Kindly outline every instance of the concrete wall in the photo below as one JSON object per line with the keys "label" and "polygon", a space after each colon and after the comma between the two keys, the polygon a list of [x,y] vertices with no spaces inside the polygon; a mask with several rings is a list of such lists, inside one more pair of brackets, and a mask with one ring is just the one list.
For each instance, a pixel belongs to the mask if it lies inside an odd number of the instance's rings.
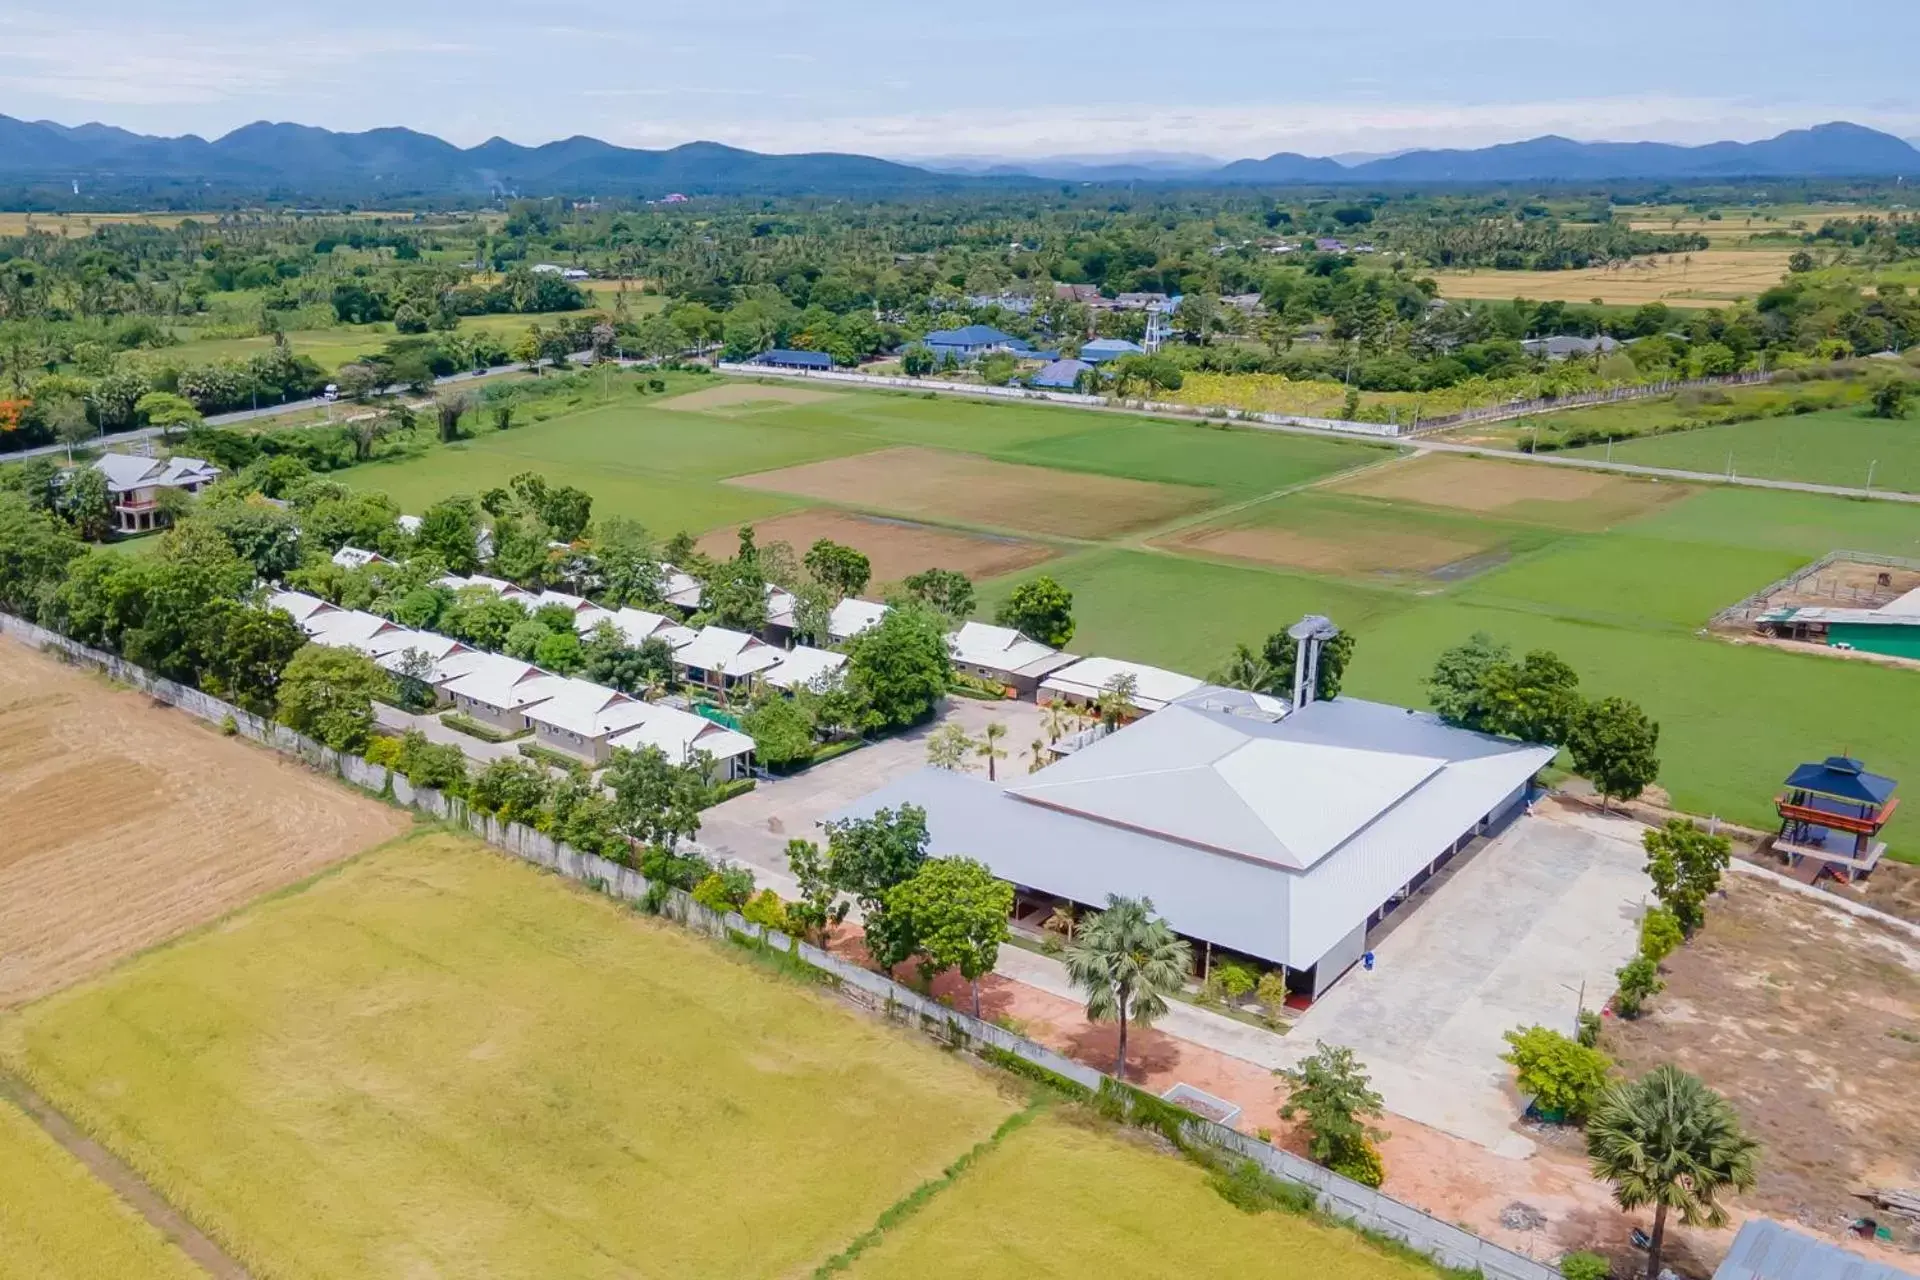
{"label": "concrete wall", "polygon": [[[282,726],[1,612],[0,632],[41,650],[57,651],[200,718],[219,723],[231,717],[238,732],[356,786],[465,827],[492,846],[606,894],[633,902],[646,896],[649,884],[638,872],[595,855],[583,854],[535,830],[468,810],[464,802],[409,785],[404,778],[353,755],[335,752]],[[824,975],[841,994],[880,1014],[970,1052],[989,1045],[1097,1092],[1108,1078],[1104,1074],[1006,1030],[955,1011],[881,975],[735,915],[711,913],[678,890],[669,893],[662,914],[691,929],[788,953]],[[1481,1238],[1238,1131],[1195,1117],[1186,1127],[1188,1136],[1250,1160],[1272,1176],[1313,1188],[1325,1212],[1402,1241],[1449,1267],[1480,1270],[1489,1280],[1557,1280],[1557,1270]]]}

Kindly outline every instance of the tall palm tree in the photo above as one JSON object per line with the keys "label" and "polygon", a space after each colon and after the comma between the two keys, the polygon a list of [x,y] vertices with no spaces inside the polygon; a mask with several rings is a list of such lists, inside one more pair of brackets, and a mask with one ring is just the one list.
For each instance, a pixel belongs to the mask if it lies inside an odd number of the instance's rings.
{"label": "tall palm tree", "polygon": [[1227,688],[1258,692],[1267,692],[1273,681],[1273,669],[1263,656],[1244,642],[1236,645],[1232,656],[1224,667],[1214,674],[1213,682]]}
{"label": "tall palm tree", "polygon": [[1114,1074],[1124,1080],[1129,1024],[1145,1027],[1167,1010],[1166,996],[1181,987],[1192,968],[1191,944],[1177,936],[1165,921],[1153,917],[1151,900],[1108,895],[1107,908],[1080,926],[1078,940],[1062,955],[1072,983],[1088,992],[1086,1011],[1090,1021],[1117,1020],[1119,1035]]}
{"label": "tall palm tree", "polygon": [[1749,1190],[1755,1183],[1758,1144],[1744,1133],[1732,1104],[1698,1078],[1670,1064],[1662,1064],[1638,1080],[1609,1085],[1590,1114],[1586,1132],[1592,1174],[1613,1184],[1615,1201],[1625,1210],[1655,1206],[1646,1277],[1654,1280],[1660,1273],[1668,1210],[1677,1210],[1685,1226],[1723,1226],[1727,1214],[1717,1198],[1724,1192]]}
{"label": "tall palm tree", "polygon": [[1048,746],[1046,742],[1039,738],[1035,738],[1030,744],[1027,753],[1029,774],[1036,773],[1047,765]]}
{"label": "tall palm tree", "polygon": [[975,744],[975,754],[986,759],[988,765],[990,782],[997,780],[995,767],[997,759],[1006,758],[1007,754],[1006,750],[998,745],[1000,740],[1007,735],[1007,726],[1000,722],[989,722],[984,728],[982,738]]}
{"label": "tall palm tree", "polygon": [[1043,724],[1050,743],[1057,743],[1061,736],[1074,730],[1080,719],[1079,710],[1062,700],[1056,700],[1045,705],[1043,713]]}

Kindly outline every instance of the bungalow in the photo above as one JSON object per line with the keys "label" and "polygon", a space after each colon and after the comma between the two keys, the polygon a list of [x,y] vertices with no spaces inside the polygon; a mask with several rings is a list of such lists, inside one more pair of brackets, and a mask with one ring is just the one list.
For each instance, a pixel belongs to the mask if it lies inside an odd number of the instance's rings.
{"label": "bungalow", "polygon": [[331,555],[331,563],[344,569],[353,570],[359,569],[371,564],[390,564],[394,562],[377,552],[349,546],[343,546]]}
{"label": "bungalow", "polygon": [[482,664],[492,656],[451,638],[429,632],[413,632],[402,647],[390,649],[374,659],[377,665],[403,681],[417,681],[430,696],[435,707],[450,706],[450,699],[444,690],[444,684]]}
{"label": "bungalow", "polygon": [[1006,351],[1018,355],[1031,353],[1032,349],[1025,341],[987,325],[974,324],[955,329],[935,331],[927,334],[921,342],[937,357],[951,356],[958,361],[965,362],[996,351]]}
{"label": "bungalow", "polygon": [[645,716],[634,726],[610,737],[610,748],[639,751],[651,748],[659,750],[672,765],[686,765],[700,752],[711,756],[714,762],[709,781],[719,783],[751,775],[752,738],[700,716],[661,704],[640,704]]}
{"label": "bungalow", "polygon": [[373,658],[405,646],[405,641],[419,634],[385,618],[361,610],[334,610],[311,614],[302,625],[312,643],[339,648],[352,648]]}
{"label": "bungalow", "polygon": [[1145,354],[1145,348],[1126,339],[1112,338],[1100,338],[1086,344],[1081,348],[1079,360],[1090,365],[1098,365],[1124,356]]}
{"label": "bungalow", "polygon": [[526,603],[530,610],[554,607],[566,609],[573,614],[576,630],[584,636],[602,621],[609,620],[612,616],[611,612],[596,605],[583,597],[549,589],[542,591]]}
{"label": "bungalow", "polygon": [[701,629],[693,640],[675,652],[673,660],[685,680],[717,692],[726,692],[742,685],[779,662],[783,651],[743,632],[710,626]]}
{"label": "bungalow", "polygon": [[797,599],[792,593],[771,583],[765,585],[767,620],[764,636],[771,643],[783,646],[791,645],[796,622]]}
{"label": "bungalow", "polygon": [[660,588],[664,602],[686,612],[691,612],[699,608],[703,597],[703,587],[696,578],[670,564],[662,564]]}
{"label": "bungalow", "polygon": [[1575,335],[1554,335],[1549,337],[1524,340],[1520,345],[1528,354],[1543,356],[1551,361],[1561,361],[1576,357],[1584,357],[1596,354],[1610,355],[1623,345],[1611,336],[1586,337]]}
{"label": "bungalow", "polygon": [[1076,661],[1053,672],[1039,685],[1042,701],[1061,701],[1076,707],[1091,707],[1116,680],[1131,677],[1134,686],[1129,705],[1137,716],[1157,711],[1202,689],[1205,682],[1190,676],[1142,664],[1107,658],[1094,657]]}
{"label": "bungalow", "polygon": [[117,533],[149,532],[166,524],[168,519],[158,507],[161,490],[179,490],[189,494],[196,493],[222,475],[221,469],[201,459],[182,457],[165,459],[108,452],[92,464],[106,476],[109,499]]}
{"label": "bungalow", "polygon": [[1012,629],[968,621],[948,639],[954,667],[962,672],[1010,686],[1020,696],[1031,696],[1040,681],[1052,671],[1076,662],[1076,658],[1033,640]]}
{"label": "bungalow", "polygon": [[889,610],[886,604],[851,597],[842,600],[834,606],[829,616],[828,627],[829,639],[835,643],[842,643],[879,624]]}
{"label": "bungalow", "polygon": [[442,684],[441,691],[459,712],[508,733],[522,732],[532,727],[526,711],[557,692],[566,681],[527,662],[489,653],[485,659]]}
{"label": "bungalow", "polygon": [[847,655],[799,644],[784,654],[778,665],[767,670],[763,678],[768,685],[789,693],[804,687],[820,692],[837,682],[848,660]]}
{"label": "bungalow", "polygon": [[765,367],[804,370],[817,372],[831,370],[833,366],[832,356],[824,352],[787,349],[772,349],[751,358],[747,363]]}
{"label": "bungalow", "polygon": [[478,574],[463,578],[457,575],[448,575],[436,580],[436,585],[444,586],[457,591],[469,588],[480,588],[506,599],[515,601],[530,610],[535,607],[535,595],[508,581]]}
{"label": "bungalow", "polygon": [[524,716],[533,727],[537,743],[599,766],[611,756],[610,738],[641,723],[651,709],[647,704],[615,690],[578,678],[557,678],[548,697],[527,709]]}
{"label": "bungalow", "polygon": [[270,593],[267,599],[268,607],[286,612],[306,630],[307,621],[317,615],[340,612],[338,607],[325,600],[307,593],[283,590]]}
{"label": "bungalow", "polygon": [[1094,367],[1092,362],[1079,359],[1062,359],[1044,366],[1031,378],[1031,385],[1037,388],[1075,390],[1081,383],[1082,377]]}
{"label": "bungalow", "polygon": [[626,607],[622,607],[601,621],[609,623],[620,633],[628,646],[637,648],[649,639],[659,638],[673,649],[681,648],[695,638],[696,632],[661,614]]}

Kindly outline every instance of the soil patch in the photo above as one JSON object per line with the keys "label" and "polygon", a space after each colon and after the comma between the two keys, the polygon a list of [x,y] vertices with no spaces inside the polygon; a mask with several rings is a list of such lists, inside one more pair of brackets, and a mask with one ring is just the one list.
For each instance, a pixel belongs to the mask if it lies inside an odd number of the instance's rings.
{"label": "soil patch", "polygon": [[1257,527],[1198,529],[1162,543],[1168,547],[1320,573],[1345,574],[1422,575],[1484,552],[1484,545],[1389,530],[1354,531],[1338,537],[1321,536],[1288,529]]}
{"label": "soil patch", "polygon": [[754,489],[801,495],[829,502],[978,525],[1085,538],[1106,538],[1148,527],[1204,508],[1218,498],[1214,490],[1005,463],[971,455],[907,446],[733,478],[728,483]]}
{"label": "soil patch", "polygon": [[660,402],[656,407],[678,411],[707,412],[758,407],[770,405],[796,405],[817,403],[841,398],[841,394],[796,387],[750,383],[729,383],[683,394]]}
{"label": "soil patch", "polygon": [[[1634,1075],[1667,1060],[1698,1074],[1733,1101],[1747,1127],[1763,1144],[1758,1186],[1742,1204],[1827,1233],[1870,1209],[1852,1193],[1864,1187],[1910,1187],[1920,1183],[1920,1096],[1910,1087],[1920,1069],[1920,947],[1751,876],[1729,875],[1725,895],[1710,902],[1705,929],[1665,963],[1667,989],[1650,1002],[1648,1015],[1634,1022],[1610,1020],[1601,1045]],[[1913,1248],[1914,1226],[1879,1214]]]}
{"label": "soil patch", "polygon": [[407,816],[352,793],[272,753],[220,735],[188,717],[18,644],[0,638],[0,812],[7,815],[7,838],[0,842],[0,1008],[18,1004],[75,982],[125,957],[405,830]]}
{"label": "soil patch", "polygon": [[1330,487],[1353,494],[1581,529],[1602,529],[1689,495],[1693,490],[1681,485],[1637,479],[1610,473],[1543,464],[1511,462],[1453,454],[1430,454],[1376,468]]}
{"label": "soil patch", "polygon": [[[882,587],[929,568],[955,569],[977,582],[1017,571],[1049,558],[1055,552],[1046,545],[1024,540],[962,533],[907,521],[861,515],[832,509],[812,509],[753,523],[759,546],[785,541],[801,556],[822,537],[855,548],[868,556],[872,566],[871,585],[865,594],[875,596]],[[738,544],[738,525],[705,534],[699,544],[701,550],[718,558],[732,555]]]}

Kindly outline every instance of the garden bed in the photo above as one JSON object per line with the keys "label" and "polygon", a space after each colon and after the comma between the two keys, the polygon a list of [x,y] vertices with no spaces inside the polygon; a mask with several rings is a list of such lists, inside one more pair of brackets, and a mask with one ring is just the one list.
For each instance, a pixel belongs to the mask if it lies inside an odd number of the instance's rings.
{"label": "garden bed", "polygon": [[531,728],[513,732],[504,731],[457,712],[451,712],[440,716],[440,723],[448,728],[489,743],[502,744],[525,738],[533,732]]}

